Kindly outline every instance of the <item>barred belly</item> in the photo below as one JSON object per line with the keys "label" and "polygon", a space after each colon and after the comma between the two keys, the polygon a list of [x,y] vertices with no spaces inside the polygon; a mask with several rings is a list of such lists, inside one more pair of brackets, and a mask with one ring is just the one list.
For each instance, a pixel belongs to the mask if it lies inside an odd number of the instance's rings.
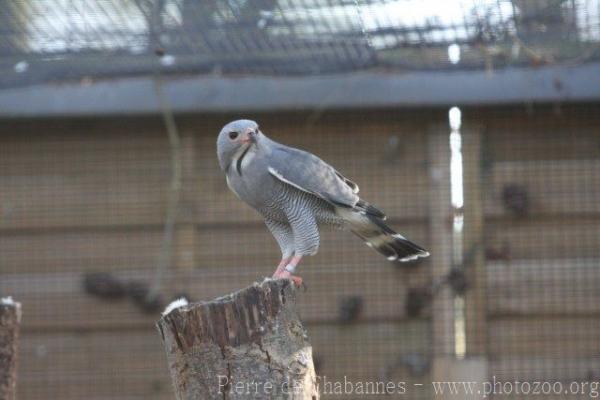
{"label": "barred belly", "polygon": [[302,191],[284,183],[280,183],[276,187],[274,194],[271,200],[267,202],[265,206],[258,210],[263,215],[280,222],[289,222],[289,217],[293,215],[302,217],[304,213],[311,213],[319,225],[327,225],[337,227],[343,227],[344,221],[335,213],[334,206],[322,199],[312,194]]}

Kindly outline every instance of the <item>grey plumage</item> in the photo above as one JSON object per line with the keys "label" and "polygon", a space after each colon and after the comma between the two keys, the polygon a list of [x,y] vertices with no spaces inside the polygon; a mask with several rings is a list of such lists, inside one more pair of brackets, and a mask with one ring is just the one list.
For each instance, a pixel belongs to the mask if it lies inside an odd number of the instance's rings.
{"label": "grey plumage", "polygon": [[248,120],[239,120],[227,124],[220,133],[216,144],[220,166],[226,175],[228,186],[236,195],[263,215],[267,226],[279,245],[284,259],[293,255],[300,256],[316,254],[319,246],[319,225],[330,225],[351,230],[367,244],[391,260],[406,261],[428,256],[427,251],[398,234],[385,224],[385,214],[360,198],[358,185],[345,177],[318,157],[308,152],[283,145],[268,138],[261,132],[255,122]]}

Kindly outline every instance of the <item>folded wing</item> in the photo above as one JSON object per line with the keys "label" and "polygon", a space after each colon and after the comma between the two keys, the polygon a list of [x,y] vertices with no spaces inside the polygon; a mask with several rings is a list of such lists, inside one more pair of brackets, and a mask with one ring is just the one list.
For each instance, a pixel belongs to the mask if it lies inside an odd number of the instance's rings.
{"label": "folded wing", "polygon": [[313,154],[297,149],[282,146],[276,148],[271,156],[269,164],[269,173],[276,178],[301,190],[319,197],[335,206],[355,207],[360,200],[357,194],[359,189],[356,184],[342,175],[331,166]]}

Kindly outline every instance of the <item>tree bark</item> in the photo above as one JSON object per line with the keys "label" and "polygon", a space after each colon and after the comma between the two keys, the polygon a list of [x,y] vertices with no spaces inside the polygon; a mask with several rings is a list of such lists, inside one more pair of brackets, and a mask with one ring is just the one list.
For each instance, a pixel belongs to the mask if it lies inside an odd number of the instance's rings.
{"label": "tree bark", "polygon": [[175,309],[159,320],[157,324],[166,350],[168,362],[177,399],[303,399],[311,400],[319,398],[312,357],[312,349],[295,307],[296,290],[290,280],[275,280],[267,279],[260,283],[256,283],[237,292],[206,302],[192,304]]}
{"label": "tree bark", "polygon": [[0,400],[12,400],[16,399],[16,380],[17,354],[19,331],[21,316],[21,308],[20,303],[13,302],[10,298],[5,299],[0,299]]}

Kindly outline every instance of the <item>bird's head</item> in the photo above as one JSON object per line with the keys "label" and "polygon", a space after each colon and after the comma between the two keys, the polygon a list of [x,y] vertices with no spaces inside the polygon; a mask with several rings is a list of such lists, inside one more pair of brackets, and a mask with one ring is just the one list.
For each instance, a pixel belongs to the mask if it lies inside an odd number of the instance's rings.
{"label": "bird's head", "polygon": [[217,154],[221,168],[225,171],[234,159],[238,157],[252,146],[256,146],[258,143],[262,134],[259,129],[258,125],[255,121],[242,119],[231,122],[224,126],[220,132],[217,141]]}

